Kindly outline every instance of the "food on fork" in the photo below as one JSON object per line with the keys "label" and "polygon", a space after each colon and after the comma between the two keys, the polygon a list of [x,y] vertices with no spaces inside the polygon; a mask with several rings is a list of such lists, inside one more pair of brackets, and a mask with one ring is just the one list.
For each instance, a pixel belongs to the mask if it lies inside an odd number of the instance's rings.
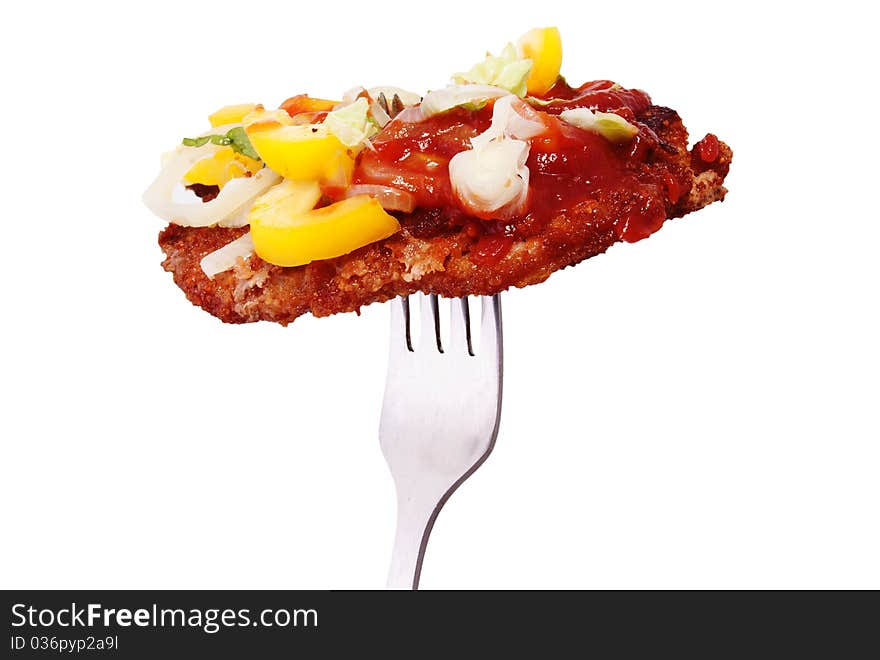
{"label": "food on fork", "polygon": [[169,223],[158,238],[166,257],[163,265],[190,300],[224,321],[238,323],[266,320],[286,324],[305,313],[324,316],[419,291],[447,296],[487,295],[544,281],[552,272],[604,252],[617,241],[634,242],[652,235],[667,219],[682,216],[725,197],[723,183],[733,155],[729,147],[710,133],[688,150],[688,134],[677,112],[654,104],[645,92],[601,79],[573,87],[559,74],[563,51],[557,28],[536,29],[452,79],[451,85],[421,95],[392,87],[354,88],[337,101],[297,94],[272,110],[257,104],[228,105],[210,116],[211,130],[185,140],[164,158],[161,173],[143,196],[148,207]]}

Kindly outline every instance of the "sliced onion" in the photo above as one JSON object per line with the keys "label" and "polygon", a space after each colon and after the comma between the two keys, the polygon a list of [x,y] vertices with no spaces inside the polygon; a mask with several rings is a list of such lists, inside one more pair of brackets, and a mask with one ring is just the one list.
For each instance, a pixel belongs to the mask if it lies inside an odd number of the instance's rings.
{"label": "sliced onion", "polygon": [[391,121],[407,123],[418,123],[424,120],[426,117],[422,110],[422,106],[410,106],[405,108]]}
{"label": "sliced onion", "polygon": [[397,95],[405,106],[412,106],[418,104],[422,99],[421,95],[398,87],[390,86],[378,86],[367,89],[371,99],[377,99],[383,93],[389,105],[392,101],[394,96]]}
{"label": "sliced onion", "polygon": [[424,97],[420,106],[425,117],[429,117],[461,105],[483,102],[511,94],[508,90],[489,85],[469,84],[457,84],[438,90],[430,92]]}
{"label": "sliced onion", "polygon": [[215,251],[208,254],[201,260],[200,265],[204,273],[210,278],[212,278],[219,273],[229,270],[236,264],[239,258],[246,259],[254,252],[254,245],[249,232]]}
{"label": "sliced onion", "polygon": [[346,189],[344,197],[346,198],[366,194],[371,196],[378,200],[382,207],[386,210],[393,210],[411,213],[415,207],[416,204],[414,196],[408,192],[389,186],[374,184],[355,184]]}
{"label": "sliced onion", "polygon": [[216,198],[208,202],[174,200],[175,193],[187,171],[199,160],[216,152],[217,146],[209,143],[200,147],[179,147],[164,164],[158,176],[144,194],[143,201],[151,211],[162,219],[183,226],[203,227],[218,224],[222,226],[241,226],[241,219],[237,214],[258,196],[282,178],[269,168],[264,168],[252,176],[236,178],[225,184]]}
{"label": "sliced onion", "polygon": [[529,170],[526,164],[530,149],[529,142],[499,136],[491,141],[477,145],[473,149],[460,152],[449,161],[449,174],[454,193],[463,206],[478,217],[485,218],[508,219],[521,214],[527,204],[529,187]]}
{"label": "sliced onion", "polygon": [[527,140],[547,131],[547,127],[541,122],[538,114],[521,100],[513,95],[508,95],[498,99],[494,105],[491,125],[486,131],[471,140],[474,148],[502,136],[520,140]]}
{"label": "sliced onion", "polygon": [[403,104],[404,108],[403,112],[416,106],[423,99],[420,95],[403,89],[398,87],[386,86],[378,86],[365,90],[362,88],[356,88],[347,93],[353,93],[358,90],[361,92],[366,91],[372,101],[370,108],[371,114],[381,128],[391,121],[391,117],[386,111],[378,102],[380,95],[384,96],[389,107],[391,106],[394,96],[397,96]]}
{"label": "sliced onion", "polygon": [[374,101],[370,104],[369,108],[370,114],[375,121],[376,121],[380,128],[384,128],[391,120],[390,116],[379,103]]}
{"label": "sliced onion", "polygon": [[513,97],[504,97],[495,104],[509,101],[512,113],[507,122],[506,132],[511,137],[522,140],[527,140],[542,134],[548,130],[547,126],[542,120],[537,111],[519,98]]}
{"label": "sliced onion", "polygon": [[463,206],[479,217],[506,219],[521,214],[527,205],[530,173],[526,163],[530,149],[529,139],[548,130],[537,113],[513,95],[507,95],[495,101],[491,126],[471,141],[472,149],[457,153],[449,162],[449,174],[454,193]]}
{"label": "sliced onion", "polygon": [[251,210],[254,200],[250,200],[238,210],[225,218],[218,224],[221,226],[231,228],[236,228],[245,226],[249,224],[248,217],[249,211]]}

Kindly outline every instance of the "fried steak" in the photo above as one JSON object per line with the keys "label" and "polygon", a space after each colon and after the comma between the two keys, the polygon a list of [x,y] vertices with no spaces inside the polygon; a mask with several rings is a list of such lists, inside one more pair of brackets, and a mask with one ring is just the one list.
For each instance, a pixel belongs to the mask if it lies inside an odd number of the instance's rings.
{"label": "fried steak", "polygon": [[449,297],[496,294],[512,286],[522,287],[544,281],[555,271],[601,253],[623,238],[627,215],[635,209],[663,209],[657,220],[679,217],[725,198],[723,183],[733,155],[729,147],[710,134],[688,151],[688,134],[676,111],[652,104],[634,115],[636,120],[651,129],[658,139],[632,173],[645,185],[610,185],[570,206],[560,204],[543,223],[530,223],[529,216],[503,226],[488,227],[450,208],[416,208],[412,214],[397,214],[402,230],[392,236],[342,256],[295,267],[273,266],[254,255],[210,279],[201,269],[199,260],[245,233],[248,228],[186,227],[170,224],[159,234],[159,243],[166,257],[163,266],[192,303],[230,324],[264,320],[287,324],[306,312],[319,316],[359,310],[361,306],[420,291]]}

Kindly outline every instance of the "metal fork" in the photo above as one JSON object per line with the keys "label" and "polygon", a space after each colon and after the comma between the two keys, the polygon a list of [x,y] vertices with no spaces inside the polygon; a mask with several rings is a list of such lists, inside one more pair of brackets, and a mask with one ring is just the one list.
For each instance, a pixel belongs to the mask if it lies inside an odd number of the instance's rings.
{"label": "metal fork", "polygon": [[432,527],[442,507],[455,490],[484,462],[493,448],[499,425],[502,390],[502,329],[500,296],[483,297],[479,350],[475,351],[468,298],[451,299],[450,346],[441,344],[438,296],[419,294],[421,305],[421,335],[418,346],[413,346],[409,297],[392,300],[391,339],[388,371],[380,427],[380,445],[395,482],[397,498],[397,527],[388,581],[388,588],[417,589],[425,550]]}

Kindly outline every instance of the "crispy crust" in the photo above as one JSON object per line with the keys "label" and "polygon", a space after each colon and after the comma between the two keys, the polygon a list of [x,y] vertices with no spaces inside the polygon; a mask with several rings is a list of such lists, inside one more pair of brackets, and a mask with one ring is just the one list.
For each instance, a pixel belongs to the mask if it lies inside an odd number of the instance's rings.
{"label": "crispy crust", "polygon": [[[637,191],[615,188],[556,215],[537,234],[515,242],[509,252],[495,264],[480,263],[469,253],[477,240],[462,228],[425,233],[425,214],[401,218],[402,230],[391,237],[335,259],[320,261],[292,269],[270,265],[255,256],[210,280],[199,267],[201,258],[243,234],[247,229],[168,227],[160,233],[159,243],[166,256],[163,265],[191,302],[228,323],[243,323],[264,320],[287,324],[306,312],[319,316],[358,310],[361,306],[420,291],[452,297],[495,294],[513,286],[522,287],[544,281],[555,271],[601,253],[618,240],[615,224],[626,210],[646,203]],[[722,142],[718,159],[708,165],[687,149],[687,132],[675,111],[654,105],[638,118],[656,133],[665,146],[641,168],[654,175],[663,170],[691,183],[674,198],[672,192],[663,194],[667,217],[680,217],[713,202],[723,200],[726,192],[723,184],[733,152]]]}

